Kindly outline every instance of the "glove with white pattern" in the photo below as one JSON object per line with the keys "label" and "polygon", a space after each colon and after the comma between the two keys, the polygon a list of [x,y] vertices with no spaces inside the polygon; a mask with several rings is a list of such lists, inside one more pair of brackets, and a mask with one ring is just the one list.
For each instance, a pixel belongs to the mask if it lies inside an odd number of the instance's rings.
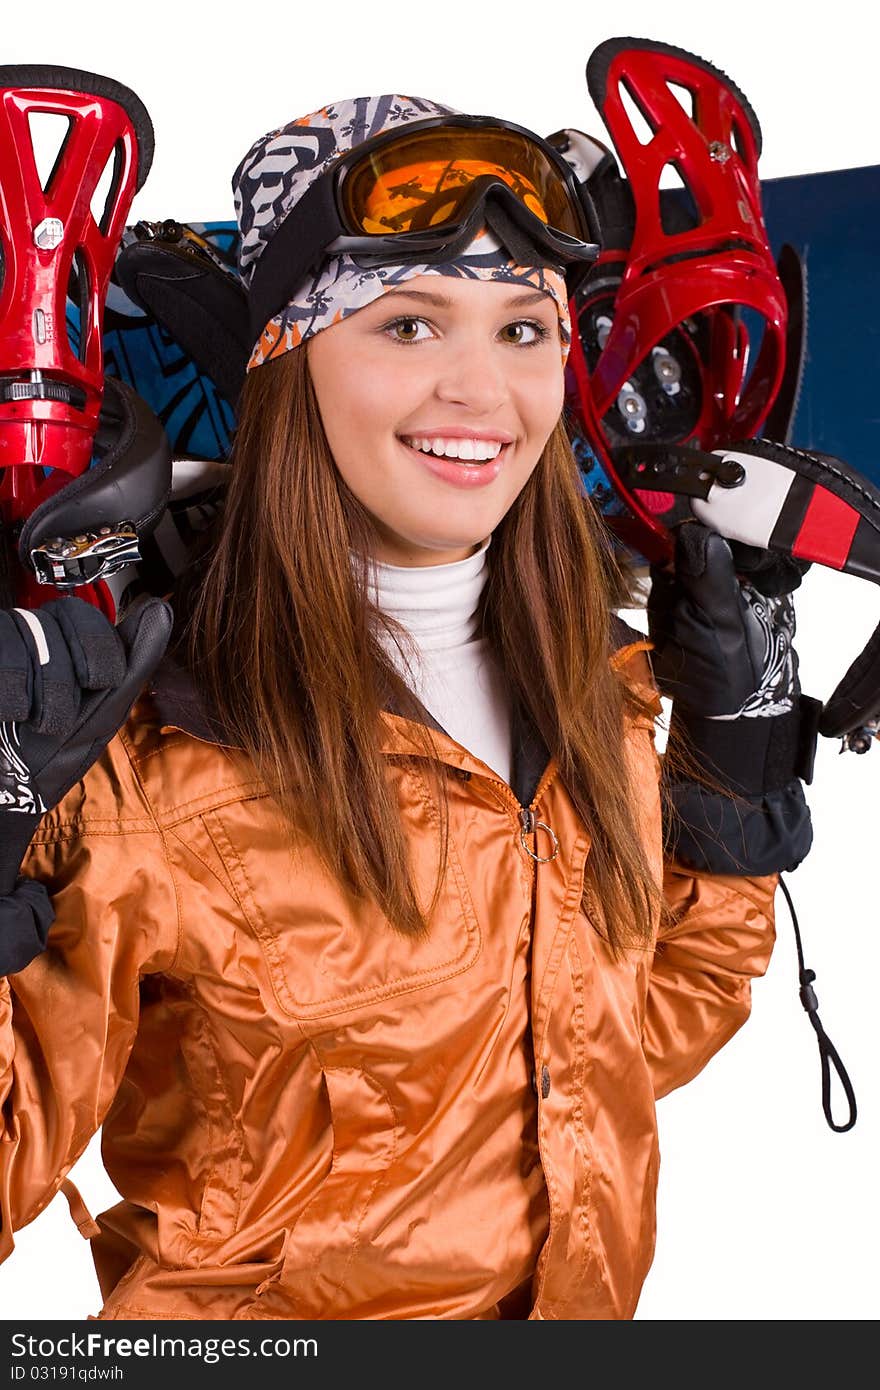
{"label": "glove with white pattern", "polygon": [[821,703],[801,694],[794,648],[795,616],[790,591],[768,596],[738,577],[728,541],[692,520],[677,530],[673,570],[653,567],[648,605],[649,633],[655,645],[651,661],[659,690],[673,699],[670,740],[673,747],[680,739],[707,780],[705,784],[670,771],[668,790],[678,816],[669,820],[668,837],[679,858],[716,872],[764,874],[796,866],[812,844],[810,820],[801,782],[810,782]]}

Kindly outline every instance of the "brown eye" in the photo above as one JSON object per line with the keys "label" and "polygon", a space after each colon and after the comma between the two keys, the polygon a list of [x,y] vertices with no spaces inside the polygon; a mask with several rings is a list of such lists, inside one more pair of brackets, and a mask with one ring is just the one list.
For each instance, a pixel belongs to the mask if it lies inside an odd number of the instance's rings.
{"label": "brown eye", "polygon": [[507,324],[502,331],[508,344],[520,346],[534,346],[549,338],[549,331],[539,322],[528,320],[521,320]]}
{"label": "brown eye", "polygon": [[414,341],[418,332],[419,324],[419,320],[415,318],[402,318],[395,323],[394,328],[400,341]]}
{"label": "brown eye", "polygon": [[419,344],[428,340],[431,336],[431,327],[423,318],[415,316],[402,316],[385,323],[380,331],[393,343],[398,345]]}
{"label": "brown eye", "polygon": [[520,343],[524,340],[524,330],[528,326],[521,322],[505,325],[504,333],[508,335],[507,342]]}

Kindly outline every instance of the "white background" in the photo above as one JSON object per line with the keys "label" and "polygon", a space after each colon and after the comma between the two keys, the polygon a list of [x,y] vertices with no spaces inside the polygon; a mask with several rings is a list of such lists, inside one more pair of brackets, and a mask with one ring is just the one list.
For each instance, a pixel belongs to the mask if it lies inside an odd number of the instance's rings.
{"label": "white background", "polygon": [[[586,91],[583,68],[592,49],[606,38],[627,34],[678,44],[723,68],[747,95],[764,128],[763,178],[880,163],[880,136],[876,116],[876,47],[863,33],[864,6],[839,0],[833,10],[741,0],[735,5],[626,3],[617,19],[580,0],[516,7],[460,0],[437,3],[252,4],[237,6],[40,1],[5,28],[2,63],[58,63],[107,75],[133,88],[151,113],[156,135],[155,162],[130,218],[232,218],[230,174],[254,138],[333,99],[384,92],[422,95],[468,111],[502,115],[546,134],[567,124],[608,139]],[[856,1128],[844,1136],[830,1131],[821,1113],[818,1050],[798,997],[794,940],[781,892],[777,899],[779,942],[766,978],[755,985],[752,1020],[694,1082],[659,1104],[662,1153],[657,1254],[636,1315],[643,1320],[873,1320],[878,1315],[878,1060],[876,1039],[878,950],[876,807],[880,790],[880,745],[861,758],[823,739],[810,795],[816,848],[789,881],[804,932],[807,964],[816,969],[821,1018],[849,1068],[861,1109]],[[1,1319],[84,1318],[101,1307],[88,1246],[78,1234],[60,1196],[19,1235],[14,1254],[0,1270]],[[826,699],[880,618],[880,595],[874,586],[813,567],[798,596],[803,688]],[[93,1214],[118,1199],[102,1168],[97,1137],[71,1172]]]}

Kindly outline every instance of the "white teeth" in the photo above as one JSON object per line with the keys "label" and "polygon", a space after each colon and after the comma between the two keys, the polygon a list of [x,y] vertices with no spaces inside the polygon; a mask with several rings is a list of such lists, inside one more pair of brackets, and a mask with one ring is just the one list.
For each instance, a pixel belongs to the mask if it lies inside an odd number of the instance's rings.
{"label": "white teeth", "polygon": [[442,437],[426,438],[402,436],[403,442],[423,452],[459,460],[482,462],[496,458],[503,445],[497,441],[466,439],[450,439]]}
{"label": "white teeth", "polygon": [[474,441],[475,454],[475,458],[479,460],[487,460],[494,459],[498,454],[503,446],[497,442],[485,441]]}

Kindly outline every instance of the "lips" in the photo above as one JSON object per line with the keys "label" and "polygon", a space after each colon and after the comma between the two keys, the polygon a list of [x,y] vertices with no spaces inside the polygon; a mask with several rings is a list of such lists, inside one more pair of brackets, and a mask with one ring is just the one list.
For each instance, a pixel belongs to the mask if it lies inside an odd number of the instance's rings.
{"label": "lips", "polygon": [[466,461],[425,452],[399,439],[398,441],[409,457],[421,463],[422,467],[433,476],[454,487],[468,489],[486,486],[497,478],[511,446],[504,443],[494,459]]}

